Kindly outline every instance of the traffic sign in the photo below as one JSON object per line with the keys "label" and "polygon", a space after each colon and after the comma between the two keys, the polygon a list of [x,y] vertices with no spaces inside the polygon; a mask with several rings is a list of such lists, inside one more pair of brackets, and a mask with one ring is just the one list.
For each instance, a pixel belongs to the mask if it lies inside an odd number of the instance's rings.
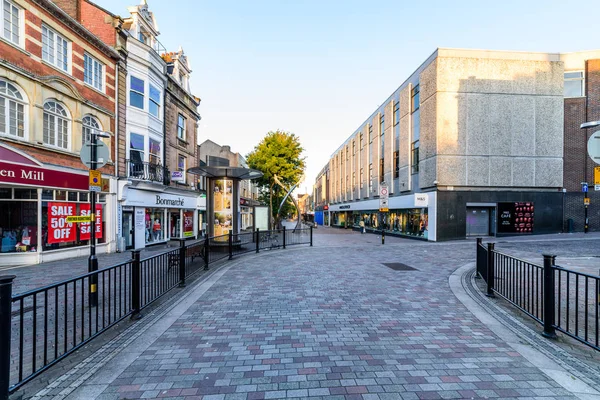
{"label": "traffic sign", "polygon": [[600,191],[600,185],[595,185],[594,188],[595,191]]}
{"label": "traffic sign", "polygon": [[595,168],[594,166],[594,185],[600,185],[600,166],[596,166]]}
{"label": "traffic sign", "polygon": [[588,183],[586,182],[582,182],[582,192],[587,193],[588,191]]}
{"label": "traffic sign", "polygon": [[[97,169],[101,168],[106,165],[109,160],[110,156],[109,150],[107,145],[101,140],[97,140],[96,147],[96,152],[97,158],[96,167]],[[88,168],[92,168],[91,158],[91,152],[94,144],[87,142],[82,146],[80,153],[80,158],[83,164],[87,166]]]}
{"label": "traffic sign", "polygon": [[92,191],[96,192],[100,192],[101,190],[102,183],[101,172],[96,170],[90,170],[89,173],[89,190]]}
{"label": "traffic sign", "polygon": [[69,223],[88,223],[92,221],[92,215],[87,215],[89,216],[67,216],[66,218],[66,222]]}
{"label": "traffic sign", "polygon": [[388,199],[389,197],[389,189],[388,185],[384,182],[382,182],[380,186],[379,193],[380,198]]}
{"label": "traffic sign", "polygon": [[388,199],[384,199],[380,198],[380,202],[379,211],[382,212],[389,212]]}
{"label": "traffic sign", "polygon": [[587,148],[589,157],[597,164],[600,164],[600,131],[598,131],[591,135],[591,136],[588,140]]}
{"label": "traffic sign", "polygon": [[590,206],[590,198],[586,197],[584,199],[584,205],[588,206],[589,204]]}

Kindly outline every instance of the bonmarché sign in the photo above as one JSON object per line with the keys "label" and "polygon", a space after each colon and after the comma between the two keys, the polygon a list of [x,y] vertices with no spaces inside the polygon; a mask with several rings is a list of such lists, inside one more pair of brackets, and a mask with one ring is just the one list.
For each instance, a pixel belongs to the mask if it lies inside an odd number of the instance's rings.
{"label": "bonmarch\u00e9 sign", "polygon": [[173,199],[169,199],[161,198],[161,196],[160,195],[156,195],[156,204],[158,205],[179,206],[184,206],[185,200],[182,198]]}

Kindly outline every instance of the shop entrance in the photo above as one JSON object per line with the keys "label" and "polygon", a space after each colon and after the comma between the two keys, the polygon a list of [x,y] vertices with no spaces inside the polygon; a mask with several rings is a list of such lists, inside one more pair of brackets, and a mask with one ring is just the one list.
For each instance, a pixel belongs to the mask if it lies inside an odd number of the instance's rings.
{"label": "shop entrance", "polygon": [[491,209],[483,207],[467,207],[466,216],[466,236],[489,236],[491,232],[490,233],[490,229]]}
{"label": "shop entrance", "polygon": [[170,211],[169,213],[170,229],[169,234],[170,232],[170,238],[179,238],[180,236],[180,212],[181,211],[178,210],[174,211]]}
{"label": "shop entrance", "polygon": [[122,216],[122,235],[125,240],[125,249],[128,250],[134,248],[134,235],[133,216],[133,212],[129,211],[123,211]]}

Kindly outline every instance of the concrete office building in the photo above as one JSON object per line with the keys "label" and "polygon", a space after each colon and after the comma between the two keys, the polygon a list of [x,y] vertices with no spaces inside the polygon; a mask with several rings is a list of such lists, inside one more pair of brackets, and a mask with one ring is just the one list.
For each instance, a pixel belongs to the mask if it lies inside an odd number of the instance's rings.
{"label": "concrete office building", "polygon": [[[329,164],[329,216],[331,225],[357,227],[362,219],[369,230],[385,229],[388,233],[436,241],[475,236],[561,232],[563,225],[563,166],[565,95],[566,66],[581,53],[566,54],[489,51],[439,48],[332,154]],[[386,183],[390,194],[388,212],[378,213],[381,181]]]}

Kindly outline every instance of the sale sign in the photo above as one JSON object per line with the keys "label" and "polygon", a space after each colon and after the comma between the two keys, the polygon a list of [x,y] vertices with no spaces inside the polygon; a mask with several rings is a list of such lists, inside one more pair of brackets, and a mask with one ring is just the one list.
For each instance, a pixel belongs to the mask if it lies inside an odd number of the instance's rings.
{"label": "sale sign", "polygon": [[[96,239],[101,239],[103,234],[102,225],[102,205],[96,204],[96,213],[95,217],[96,221],[96,229],[95,233]],[[90,240],[91,236],[91,223],[80,223],[80,240]],[[87,202],[83,204],[80,204],[80,215],[85,216],[90,215],[90,206]]]}
{"label": "sale sign", "polygon": [[184,220],[184,237],[190,237],[194,236],[193,227],[194,229],[194,211],[185,211],[183,212]]}
{"label": "sale sign", "polygon": [[76,203],[68,203],[48,202],[48,244],[66,242],[74,242],[76,239],[76,231],[75,224],[66,222],[67,216],[76,216]]}

